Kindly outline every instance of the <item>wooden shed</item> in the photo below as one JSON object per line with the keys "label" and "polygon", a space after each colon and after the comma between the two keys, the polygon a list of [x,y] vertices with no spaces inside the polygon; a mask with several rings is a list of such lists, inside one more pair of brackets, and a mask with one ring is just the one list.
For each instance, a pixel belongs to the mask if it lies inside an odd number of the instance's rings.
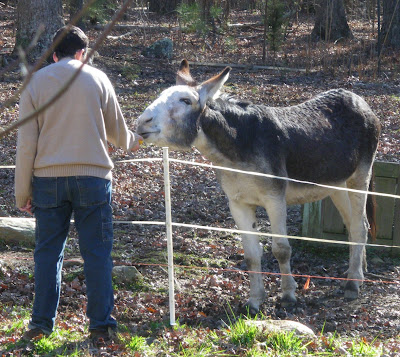
{"label": "wooden shed", "polygon": [[[303,210],[303,214],[302,235],[306,237],[315,237],[334,240],[347,240],[347,233],[340,214],[329,197],[321,201],[305,204]],[[376,196],[377,206],[377,239],[374,243],[393,246],[400,246],[400,199]],[[375,191],[397,195],[400,195],[400,164],[381,162],[374,162],[375,184]],[[392,248],[392,254],[400,255],[400,248]]]}

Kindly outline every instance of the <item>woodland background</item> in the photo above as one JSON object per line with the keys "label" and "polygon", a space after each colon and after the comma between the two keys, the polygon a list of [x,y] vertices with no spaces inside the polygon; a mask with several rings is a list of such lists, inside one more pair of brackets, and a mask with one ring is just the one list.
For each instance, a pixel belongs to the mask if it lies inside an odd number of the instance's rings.
{"label": "woodland background", "polygon": [[[400,64],[398,36],[400,16],[399,0],[299,1],[286,0],[250,1],[132,1],[127,10],[96,49],[93,65],[107,73],[114,85],[128,124],[134,131],[136,118],[162,90],[174,84],[178,64],[184,57],[191,62],[193,76],[202,81],[217,73],[227,64],[234,67],[224,91],[243,99],[272,106],[286,106],[299,103],[330,88],[347,88],[364,97],[381,120],[382,130],[377,160],[399,163],[400,157]],[[174,229],[174,237],[177,289],[177,312],[180,328],[172,331],[168,326],[168,306],[165,232],[162,226],[115,223],[114,262],[116,266],[136,266],[141,276],[132,284],[115,283],[115,315],[120,323],[122,336],[128,341],[133,336],[143,337],[153,352],[131,351],[128,342],[106,347],[102,354],[201,356],[199,345],[192,345],[188,337],[206,343],[213,332],[218,335],[206,356],[219,354],[242,356],[282,355],[263,345],[234,344],[223,327],[239,316],[249,290],[240,238],[235,234],[185,228]],[[383,250],[368,249],[369,278],[375,282],[365,282],[359,301],[344,303],[342,285],[333,277],[342,277],[347,268],[348,249],[309,245],[293,241],[292,273],[319,276],[330,279],[312,279],[308,288],[304,289],[307,277],[297,277],[299,304],[297,311],[288,311],[279,304],[279,276],[265,274],[268,298],[261,308],[263,318],[290,319],[304,323],[319,334],[319,338],[307,347],[308,354],[339,355],[397,355],[400,350],[399,334],[400,322],[399,256]],[[37,344],[29,352],[17,343],[26,326],[33,297],[33,247],[0,241],[0,346],[4,355],[39,354],[85,355],[94,353],[86,343],[85,286],[76,233],[72,227],[66,250],[63,287],[58,319],[59,342],[50,352],[40,353]],[[17,123],[19,92],[26,76],[47,47],[55,29],[67,22],[88,2],[51,0],[3,0],[0,4],[0,125],[4,130],[0,139],[0,165],[14,165],[17,131],[9,128]],[[118,163],[131,157],[110,145],[110,153],[115,163],[113,197],[114,221],[161,221],[165,219],[162,167],[158,162]],[[234,228],[225,197],[216,180],[214,170],[173,164],[171,168],[172,198],[172,215],[175,222]],[[93,47],[121,6],[123,1],[99,0],[89,3],[88,11],[78,22],[86,31]],[[0,168],[0,210],[3,217],[27,217],[15,208],[13,196],[13,169]],[[144,56],[145,50],[155,42],[166,38],[173,40],[172,56],[159,58]],[[301,235],[301,206],[289,207],[288,226],[290,235]],[[278,272],[278,266],[270,251],[270,240],[266,238],[264,244],[263,272]],[[146,146],[135,154],[136,158],[162,157],[159,147]],[[172,157],[208,163],[195,149],[187,153],[173,152]],[[256,213],[261,232],[269,232],[268,216],[262,208]],[[354,352],[351,347],[363,343],[364,352]],[[63,340],[61,332],[76,334]],[[40,30],[37,41],[31,41]]]}

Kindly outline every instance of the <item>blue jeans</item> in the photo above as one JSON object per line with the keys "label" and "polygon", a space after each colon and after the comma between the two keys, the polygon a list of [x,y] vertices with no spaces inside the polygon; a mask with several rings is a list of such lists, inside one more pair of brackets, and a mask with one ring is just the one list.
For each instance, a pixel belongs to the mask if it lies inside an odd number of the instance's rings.
{"label": "blue jeans", "polygon": [[80,252],[84,261],[84,271],[87,289],[87,315],[90,321],[89,329],[104,329],[116,327],[116,322],[111,316],[114,304],[111,273],[113,265],[111,255],[113,240],[111,197],[111,184],[109,180],[88,176],[71,177],[33,177],[33,204],[36,221],[36,243],[34,255],[35,267],[35,296],[32,315],[29,328],[39,327],[45,332],[50,333],[53,329],[60,295],[61,283],[61,274],[65,246],[70,226],[70,220],[73,212],[76,228],[78,233]]}

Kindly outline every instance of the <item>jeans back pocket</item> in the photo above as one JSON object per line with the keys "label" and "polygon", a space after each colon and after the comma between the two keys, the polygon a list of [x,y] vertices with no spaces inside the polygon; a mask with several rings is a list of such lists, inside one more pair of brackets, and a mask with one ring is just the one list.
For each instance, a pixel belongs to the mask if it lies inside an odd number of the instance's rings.
{"label": "jeans back pocket", "polygon": [[101,205],[106,203],[110,203],[111,199],[111,183],[109,180],[95,177],[85,176],[78,176],[77,179],[77,184],[79,192],[80,206],[90,206]]}
{"label": "jeans back pocket", "polygon": [[37,177],[33,177],[32,203],[34,207],[46,208],[50,208],[57,207],[57,178],[53,177]]}

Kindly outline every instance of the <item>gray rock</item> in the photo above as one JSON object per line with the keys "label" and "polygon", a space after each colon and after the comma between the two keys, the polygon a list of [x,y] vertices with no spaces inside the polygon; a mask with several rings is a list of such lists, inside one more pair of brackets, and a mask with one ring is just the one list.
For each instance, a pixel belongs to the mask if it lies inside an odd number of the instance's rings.
{"label": "gray rock", "polygon": [[173,53],[173,44],[172,40],[168,38],[164,38],[155,42],[141,52],[145,57],[158,58],[165,58],[169,59],[172,57]]}
{"label": "gray rock", "polygon": [[375,265],[380,265],[384,264],[383,258],[382,260],[379,256],[374,256],[374,257],[370,259],[371,263],[373,263]]}
{"label": "gray rock", "polygon": [[133,266],[115,266],[112,271],[112,276],[115,282],[118,283],[124,283],[131,284],[137,281],[142,281],[143,277],[139,271]]}
{"label": "gray rock", "polygon": [[298,322],[289,320],[268,320],[260,321],[250,320],[246,320],[245,323],[250,326],[255,326],[261,331],[267,333],[292,332],[297,336],[312,338],[315,338],[316,336],[312,330],[308,327]]}
{"label": "gray rock", "polygon": [[24,218],[19,218],[1,217],[0,222],[0,239],[8,243],[17,243],[32,246],[35,244],[35,220],[30,218],[22,219]]}

